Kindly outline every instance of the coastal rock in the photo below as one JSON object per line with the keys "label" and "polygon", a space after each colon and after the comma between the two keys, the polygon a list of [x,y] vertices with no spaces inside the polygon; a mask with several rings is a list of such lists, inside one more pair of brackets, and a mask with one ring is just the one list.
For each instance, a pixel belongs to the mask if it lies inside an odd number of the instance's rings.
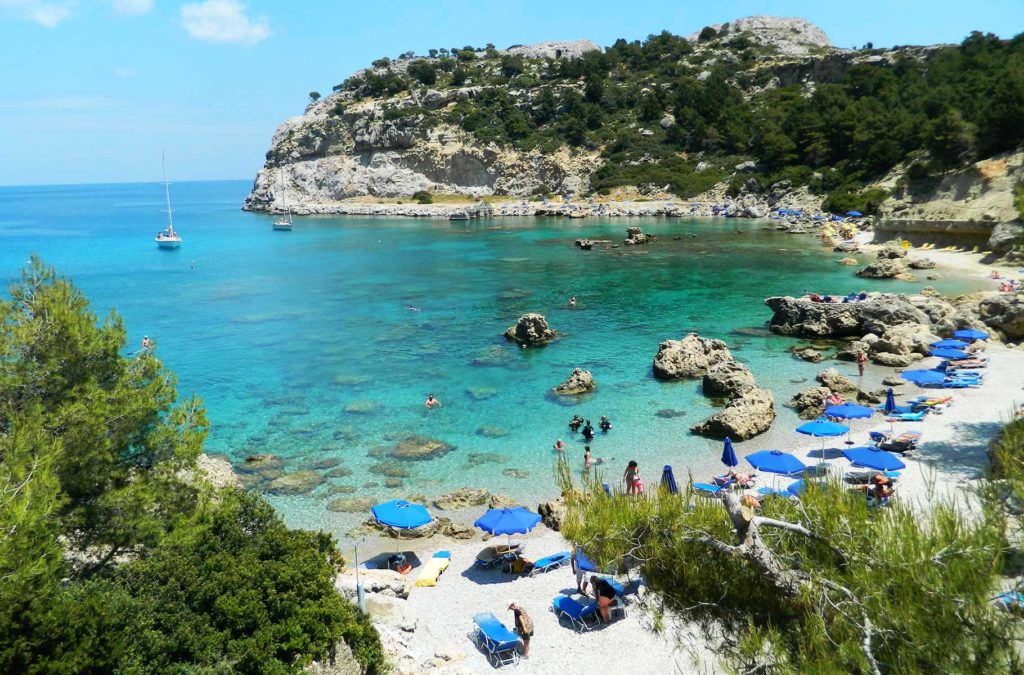
{"label": "coastal rock", "polygon": [[755,388],[746,392],[741,396],[732,400],[726,407],[703,422],[691,427],[691,431],[697,434],[717,438],[729,437],[735,440],[746,440],[767,431],[775,419],[774,398],[769,390]]}
{"label": "coastal rock", "polygon": [[930,349],[929,345],[941,339],[932,333],[929,326],[917,324],[900,324],[886,329],[880,338],[869,346],[871,355],[882,353],[901,355],[917,354],[921,356],[929,356]]}
{"label": "coastal rock", "polygon": [[556,338],[558,334],[550,328],[544,316],[537,313],[529,313],[520,317],[515,325],[509,327],[505,333],[505,337],[520,344],[528,346],[544,344]]}
{"label": "coastal rock", "polygon": [[906,272],[901,273],[897,274],[892,278],[901,281],[916,281],[917,279],[912,273]]}
{"label": "coastal rock", "polygon": [[642,232],[641,228],[637,226],[631,226],[626,228],[627,237],[624,241],[624,245],[634,245],[647,243],[653,239],[653,235],[649,235]]}
{"label": "coastal rock", "polygon": [[667,340],[661,343],[652,365],[653,373],[656,378],[669,380],[704,376],[713,365],[734,360],[725,343],[721,340],[704,338],[692,332],[682,340]]}
{"label": "coastal rock", "polygon": [[988,326],[1002,332],[1008,340],[1018,340],[1024,338],[1024,294],[1018,293],[1014,294],[999,294],[985,298],[978,303],[978,317]]}
{"label": "coastal rock", "polygon": [[909,268],[917,270],[934,269],[938,264],[933,260],[929,258],[915,258],[910,260],[909,260],[907,264]]}
{"label": "coastal rock", "polygon": [[488,503],[490,509],[499,509],[514,508],[521,505],[518,502],[504,495],[492,494]]}
{"label": "coastal rock", "polygon": [[555,531],[560,531],[563,523],[567,514],[567,510],[563,500],[560,498],[555,500],[539,503],[537,511],[542,519],[542,523],[549,528]]}
{"label": "coastal rock", "polygon": [[492,495],[488,490],[480,488],[463,487],[451,492],[443,495],[435,499],[433,503],[436,508],[444,510],[458,510],[485,504],[491,499]]}
{"label": "coastal rock", "polygon": [[246,457],[244,463],[237,469],[241,472],[246,473],[252,473],[263,472],[271,470],[277,470],[283,468],[284,463],[282,459],[272,454],[259,454]]}
{"label": "coastal rock", "polygon": [[868,333],[882,334],[888,327],[904,323],[930,324],[929,316],[913,305],[903,296],[881,294],[863,301],[847,303],[829,303],[813,302],[808,299],[788,297],[769,297],[764,302],[774,313],[768,327],[775,333],[794,337],[825,338],[860,337]]}
{"label": "coastal rock", "polygon": [[871,361],[879,365],[891,367],[905,367],[922,358],[919,354],[898,354],[886,352],[877,352],[870,355]]}
{"label": "coastal rock", "polygon": [[907,268],[901,260],[891,259],[881,259],[862,268],[856,272],[857,276],[865,278],[884,279],[896,277],[907,272]]}
{"label": "coastal rock", "polygon": [[239,478],[235,473],[230,462],[223,457],[217,456],[211,456],[203,453],[199,455],[196,461],[197,468],[204,475],[208,482],[216,488],[233,487],[239,487],[241,484]]}
{"label": "coastal rock", "polygon": [[[407,598],[409,589],[409,578],[395,571],[384,569],[359,569],[359,580],[365,593],[381,595],[398,598]],[[343,597],[355,601],[357,592],[356,568],[348,568],[335,577],[334,587]]]}
{"label": "coastal rock", "polygon": [[889,242],[877,252],[877,258],[881,260],[892,260],[904,258],[907,256],[907,251],[899,242]]}
{"label": "coastal rock", "polygon": [[795,409],[798,415],[802,419],[815,419],[823,413],[826,406],[826,402],[828,397],[831,393],[827,387],[812,387],[795,394],[786,406]]}
{"label": "coastal rock", "polygon": [[553,391],[557,394],[562,395],[577,395],[590,392],[594,390],[596,384],[590,372],[579,368],[575,368],[567,379],[562,383],[555,387]]}
{"label": "coastal rock", "polygon": [[266,490],[272,494],[291,495],[307,494],[326,481],[326,480],[313,470],[302,470],[282,476],[270,482]]}
{"label": "coastal rock", "polygon": [[825,357],[823,353],[815,349],[807,347],[807,348],[797,349],[792,351],[793,355],[802,360],[814,363],[821,362]]}
{"label": "coastal rock", "polygon": [[439,440],[416,435],[410,435],[401,440],[387,453],[391,458],[406,461],[420,461],[427,460],[442,456],[453,450],[453,446]]}
{"label": "coastal rock", "polygon": [[839,263],[840,265],[849,266],[855,266],[859,264],[857,259],[847,257],[840,260]]}
{"label": "coastal rock", "polygon": [[466,389],[466,395],[473,400],[478,401],[486,400],[492,398],[497,395],[498,391],[496,388],[490,387],[470,387]]}
{"label": "coastal rock", "polygon": [[378,413],[383,409],[383,405],[379,402],[365,399],[350,402],[343,407],[343,411],[347,413],[359,415],[370,415]]}
{"label": "coastal rock", "polygon": [[510,432],[505,428],[492,425],[482,425],[476,429],[476,434],[486,438],[499,438],[507,436]]}
{"label": "coastal rock", "polygon": [[350,497],[348,498],[338,498],[331,501],[326,505],[328,509],[335,512],[346,513],[350,513],[369,512],[372,507],[377,503],[377,500],[365,497]]}
{"label": "coastal rock", "polygon": [[860,353],[868,353],[870,348],[870,343],[863,340],[855,340],[847,343],[837,351],[835,358],[839,360],[855,362]]}
{"label": "coastal rock", "polygon": [[833,368],[829,368],[817,374],[816,380],[831,391],[843,395],[852,395],[859,391],[859,387],[852,382],[846,377]]}
{"label": "coastal rock", "polygon": [[1013,250],[1017,243],[1024,238],[1024,223],[1018,222],[1001,222],[995,225],[989,238],[987,246],[994,254],[1001,255]]}
{"label": "coastal rock", "polygon": [[703,377],[702,388],[704,395],[714,397],[720,397],[737,398],[756,386],[755,379],[749,368],[744,364],[734,361],[723,361],[713,365]]}
{"label": "coastal rock", "polygon": [[890,375],[882,378],[882,385],[889,387],[897,387],[905,385],[906,381],[899,377],[894,375]]}

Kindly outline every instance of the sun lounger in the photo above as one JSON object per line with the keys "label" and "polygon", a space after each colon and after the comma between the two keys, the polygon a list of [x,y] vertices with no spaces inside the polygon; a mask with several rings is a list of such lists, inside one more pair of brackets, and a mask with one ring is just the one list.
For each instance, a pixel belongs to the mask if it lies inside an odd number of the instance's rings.
{"label": "sun lounger", "polygon": [[764,496],[775,496],[788,497],[792,495],[786,490],[772,487],[762,487],[757,489],[758,493]]}
{"label": "sun lounger", "polygon": [[489,568],[501,562],[505,556],[512,554],[516,555],[521,554],[523,550],[523,546],[518,543],[509,545],[504,544],[489,546],[479,553],[474,563],[478,567],[485,569]]}
{"label": "sun lounger", "polygon": [[924,410],[911,413],[899,413],[892,415],[887,418],[887,421],[913,421],[911,422],[921,421],[928,412]]}
{"label": "sun lounger", "polygon": [[510,630],[490,612],[485,612],[474,615],[474,622],[478,628],[472,636],[478,647],[485,651],[492,666],[497,667],[504,665],[515,664],[519,661],[519,649],[520,640],[519,636]]}
{"label": "sun lounger", "polygon": [[440,576],[449,566],[451,561],[451,553],[448,551],[438,551],[433,556],[423,567],[415,583],[416,587],[435,587]]}
{"label": "sun lounger", "polygon": [[705,483],[693,483],[692,485],[697,495],[714,496],[721,492],[723,488],[716,485]]}
{"label": "sun lounger", "polygon": [[1009,591],[999,595],[993,599],[997,607],[1006,611],[1020,613],[1024,608],[1024,593],[1017,591]]}
{"label": "sun lounger", "polygon": [[571,553],[566,551],[544,557],[532,563],[526,575],[533,577],[537,574],[549,571],[560,567],[569,564]]}
{"label": "sun lounger", "polygon": [[580,632],[590,629],[599,622],[596,601],[585,606],[568,596],[560,595],[554,598],[552,602],[552,610],[560,621],[564,618],[570,622],[571,627]]}

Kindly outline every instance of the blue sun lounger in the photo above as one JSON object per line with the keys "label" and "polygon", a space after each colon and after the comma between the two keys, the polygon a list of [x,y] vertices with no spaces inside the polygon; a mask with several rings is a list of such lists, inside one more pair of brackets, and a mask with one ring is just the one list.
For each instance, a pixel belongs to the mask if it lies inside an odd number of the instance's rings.
{"label": "blue sun lounger", "polygon": [[693,488],[698,495],[708,496],[712,496],[716,495],[722,491],[722,487],[721,486],[705,483],[698,483],[692,483]]}
{"label": "blue sun lounger", "polygon": [[889,416],[889,419],[897,421],[921,421],[928,411],[922,410],[914,413],[900,413]]}
{"label": "blue sun lounger", "polygon": [[520,640],[519,636],[510,630],[490,612],[477,613],[473,619],[478,629],[471,635],[478,647],[486,652],[488,659],[494,667],[519,663],[519,649]]}
{"label": "blue sun lounger", "polygon": [[534,562],[528,574],[531,577],[541,573],[556,569],[569,563],[571,554],[566,551],[544,557]]}
{"label": "blue sun lounger", "polygon": [[566,595],[557,595],[552,602],[552,610],[560,621],[564,618],[568,620],[573,628],[579,632],[588,630],[598,623],[597,602],[584,605]]}

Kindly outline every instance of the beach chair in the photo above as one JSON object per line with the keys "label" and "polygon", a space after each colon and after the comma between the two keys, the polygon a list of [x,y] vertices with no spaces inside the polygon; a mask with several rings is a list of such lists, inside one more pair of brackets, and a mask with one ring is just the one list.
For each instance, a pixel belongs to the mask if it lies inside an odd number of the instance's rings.
{"label": "beach chair", "polygon": [[532,563],[525,575],[532,577],[538,574],[553,570],[563,566],[569,564],[571,555],[569,551],[565,551],[544,557]]}
{"label": "beach chair", "polygon": [[568,620],[572,628],[580,632],[590,629],[599,623],[596,601],[585,606],[566,595],[558,595],[553,599],[551,608],[560,622],[563,618]]}
{"label": "beach chair", "polygon": [[724,489],[717,485],[706,483],[697,482],[692,484],[693,489],[695,490],[695,494],[703,496],[716,496]]}
{"label": "beach chair", "polygon": [[440,575],[449,567],[451,560],[451,553],[448,551],[438,551],[432,557],[423,567],[415,583],[416,587],[432,587],[436,586]]}
{"label": "beach chair", "polygon": [[477,629],[470,635],[478,647],[484,651],[493,667],[498,667],[511,664],[517,664],[519,660],[519,650],[520,640],[519,636],[510,630],[490,612],[477,613],[473,619]]}
{"label": "beach chair", "polygon": [[927,413],[926,409],[921,411],[908,413],[899,413],[891,415],[887,418],[887,421],[909,421],[913,422],[920,421],[924,418]]}
{"label": "beach chair", "polygon": [[499,563],[508,555],[520,555],[524,550],[522,544],[518,543],[512,544],[500,544],[487,547],[477,555],[474,565],[482,569],[488,569]]}

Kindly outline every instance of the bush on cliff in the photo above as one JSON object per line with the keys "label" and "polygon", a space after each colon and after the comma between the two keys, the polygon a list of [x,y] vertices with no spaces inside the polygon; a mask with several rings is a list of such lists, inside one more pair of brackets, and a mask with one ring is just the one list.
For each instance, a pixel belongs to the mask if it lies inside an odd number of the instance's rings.
{"label": "bush on cliff", "polygon": [[197,399],[178,402],[174,378],[151,352],[125,357],[125,330],[116,313],[99,323],[81,292],[34,257],[0,312],[0,672],[296,672],[312,659],[323,657],[343,638],[366,671],[378,671],[384,664],[378,637],[367,619],[333,591],[333,574],[339,558],[329,535],[288,530],[267,503],[256,495],[215,491],[206,483],[192,479],[206,430],[205,412]]}
{"label": "bush on cliff", "polygon": [[423,191],[416,191],[412,196],[415,201],[420,204],[433,204],[433,196],[429,192]]}

